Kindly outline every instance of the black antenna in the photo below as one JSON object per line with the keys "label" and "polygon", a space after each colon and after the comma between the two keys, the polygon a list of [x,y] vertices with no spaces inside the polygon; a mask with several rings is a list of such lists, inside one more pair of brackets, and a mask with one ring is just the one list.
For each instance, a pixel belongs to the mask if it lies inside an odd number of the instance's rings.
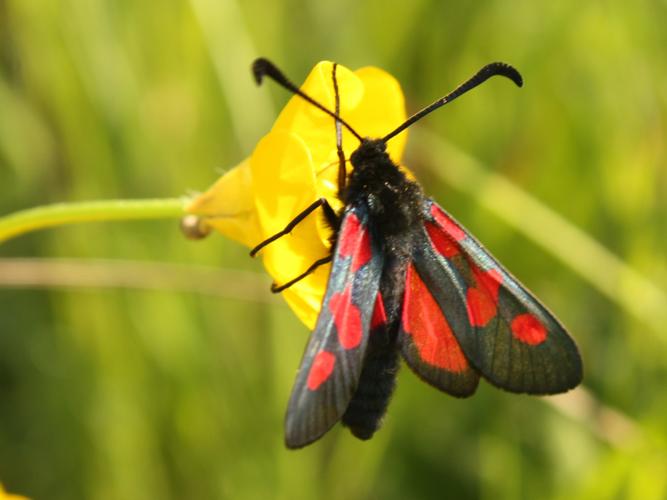
{"label": "black antenna", "polygon": [[520,74],[515,68],[508,64],[500,62],[495,62],[485,66],[469,79],[460,85],[453,91],[415,114],[409,118],[401,125],[393,131],[385,136],[382,140],[386,142],[431,112],[448,103],[484,82],[491,77],[497,75],[503,76],[513,81],[520,88],[523,84],[523,80]]}
{"label": "black antenna", "polygon": [[361,143],[364,139],[344,120],[337,114],[331,111],[303,92],[295,85],[285,77],[285,76],[275,65],[265,58],[257,58],[252,65],[252,71],[256,82],[259,86],[265,76],[267,76],[283,87],[315,106],[333,118],[348,129]]}

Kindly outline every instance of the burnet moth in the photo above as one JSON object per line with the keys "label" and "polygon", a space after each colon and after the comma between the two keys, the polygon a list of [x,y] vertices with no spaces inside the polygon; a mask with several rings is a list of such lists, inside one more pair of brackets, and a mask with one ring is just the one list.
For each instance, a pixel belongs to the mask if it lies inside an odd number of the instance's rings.
{"label": "burnet moth", "polygon": [[[345,207],[337,214],[323,198],[315,201],[277,234],[260,243],[251,252],[252,256],[276,239],[288,234],[299,222],[319,208],[333,231],[330,256],[317,261],[288,283],[271,286],[274,293],[286,289],[326,262],[333,262],[319,316],[302,359],[287,410],[285,443],[290,448],[300,448],[318,439],[340,420],[358,439],[369,439],[379,428],[395,386],[400,356],[423,381],[453,396],[468,397],[476,391],[480,376],[495,386],[511,392],[544,395],[564,392],[577,386],[582,378],[582,362],[576,345],[559,321],[482,247],[480,243],[399,169],[386,152],[386,142],[426,115],[496,75],[502,75],[522,87],[522,77],[514,67],[499,62],[488,64],[456,89],[406,120],[403,124],[380,139],[363,137],[339,114],[339,97],[335,63],[332,70],[336,109],[331,111],[297,88],[269,61],[260,57],[251,67],[258,85],[266,76],[334,118],[339,162],[338,195]],[[360,143],[349,159],[353,169],[346,175],[341,131],[344,126]]]}

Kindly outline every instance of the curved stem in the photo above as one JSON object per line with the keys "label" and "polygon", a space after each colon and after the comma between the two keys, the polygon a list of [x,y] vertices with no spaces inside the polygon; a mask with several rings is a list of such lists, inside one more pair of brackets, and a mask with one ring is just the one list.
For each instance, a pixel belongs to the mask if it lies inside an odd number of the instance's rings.
{"label": "curved stem", "polygon": [[0,218],[0,243],[25,233],[51,227],[80,222],[147,219],[176,218],[184,215],[185,200],[180,198],[167,198],[165,199],[128,200],[99,200],[86,202],[62,203],[37,207],[17,212]]}

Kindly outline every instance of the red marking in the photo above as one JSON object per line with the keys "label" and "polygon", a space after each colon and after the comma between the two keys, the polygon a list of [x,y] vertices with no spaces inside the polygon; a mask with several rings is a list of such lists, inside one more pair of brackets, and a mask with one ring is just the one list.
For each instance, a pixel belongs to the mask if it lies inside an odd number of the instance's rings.
{"label": "red marking", "polygon": [[355,272],[361,267],[371,260],[372,254],[370,238],[368,231],[362,225],[357,216],[353,213],[347,216],[345,224],[339,236],[339,251],[342,256],[353,256],[351,271]]}
{"label": "red marking", "polygon": [[334,293],[329,302],[329,308],[333,316],[334,322],[336,326],[339,342],[344,349],[351,349],[356,347],[360,344],[362,337],[362,327],[361,314],[359,308],[352,302],[351,291],[351,285],[348,285],[342,293]]}
{"label": "red marking", "polygon": [[470,323],[474,326],[484,326],[495,317],[497,313],[498,295],[499,287],[503,280],[502,274],[494,268],[487,271],[480,269],[477,265],[470,263],[475,281],[475,286],[468,289],[466,294],[468,315]]}
{"label": "red marking", "polygon": [[371,322],[371,330],[385,325],[387,321],[386,314],[381,293],[378,292],[375,303],[372,317]]}
{"label": "red marking", "polygon": [[547,329],[534,315],[527,313],[518,315],[512,320],[511,327],[512,332],[515,338],[522,342],[533,346],[538,345],[545,341],[547,337]]}
{"label": "red marking", "polygon": [[468,316],[470,323],[474,326],[484,326],[497,315],[497,304],[488,293],[477,288],[469,288],[466,295]]}
{"label": "red marking", "polygon": [[450,258],[458,254],[460,250],[458,243],[454,240],[449,232],[443,231],[442,227],[426,221],[425,226],[433,245],[439,254],[446,258]]}
{"label": "red marking", "polygon": [[311,366],[307,380],[307,387],[311,390],[317,390],[330,376],[333,371],[336,359],[334,354],[327,351],[319,351],[315,357]]}
{"label": "red marking", "polygon": [[436,221],[445,231],[448,234],[455,240],[460,241],[466,238],[466,232],[455,222],[448,216],[436,205],[432,203],[431,208],[431,213]]}
{"label": "red marking", "polygon": [[487,291],[496,303],[498,299],[498,292],[500,284],[503,282],[503,276],[498,270],[492,269],[485,271],[474,265],[472,265],[472,270],[477,284],[477,288]]}
{"label": "red marking", "polygon": [[423,362],[451,372],[459,373],[468,369],[469,365],[449,325],[440,308],[411,263],[407,271],[405,296],[402,316],[403,330],[411,336],[414,343]]}

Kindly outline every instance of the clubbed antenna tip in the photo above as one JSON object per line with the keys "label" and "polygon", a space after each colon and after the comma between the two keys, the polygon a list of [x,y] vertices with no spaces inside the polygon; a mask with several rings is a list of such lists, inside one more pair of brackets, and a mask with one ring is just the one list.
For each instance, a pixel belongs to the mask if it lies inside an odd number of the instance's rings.
{"label": "clubbed antenna tip", "polygon": [[497,63],[492,63],[484,68],[489,76],[498,75],[504,76],[512,81],[519,87],[523,87],[523,79],[520,73],[512,66],[506,63],[500,62],[495,62]]}
{"label": "clubbed antenna tip", "polygon": [[253,62],[252,67],[252,71],[256,84],[261,86],[264,76],[272,72],[270,71],[275,68],[271,62],[264,58],[258,58]]}

